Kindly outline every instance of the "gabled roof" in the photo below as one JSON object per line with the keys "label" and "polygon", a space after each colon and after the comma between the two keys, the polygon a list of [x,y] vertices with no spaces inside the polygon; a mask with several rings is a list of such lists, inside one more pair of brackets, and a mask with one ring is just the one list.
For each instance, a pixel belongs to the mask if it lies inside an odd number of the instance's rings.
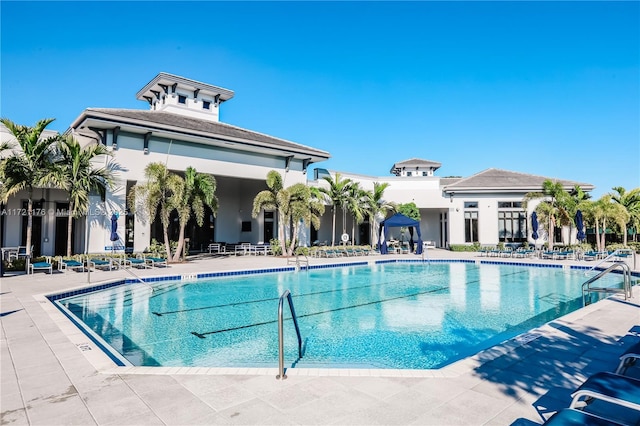
{"label": "gabled roof", "polygon": [[458,192],[526,192],[541,191],[544,180],[548,180],[560,182],[567,190],[572,189],[576,185],[580,186],[583,190],[589,191],[594,189],[593,185],[585,183],[553,178],[516,172],[500,169],[490,168],[446,186],[443,189],[445,193]]}
{"label": "gabled roof", "polygon": [[435,170],[441,167],[441,163],[433,161],[415,158],[410,159],[395,163],[391,168],[390,173],[394,174],[398,171],[402,170],[402,168],[415,167],[427,168],[432,168]]}
{"label": "gabled roof", "polygon": [[87,108],[69,127],[74,130],[80,127],[112,128],[116,126],[121,126],[123,130],[139,133],[153,132],[159,136],[168,137],[180,137],[186,140],[195,140],[216,145],[233,145],[239,149],[264,152],[274,150],[293,155],[297,158],[311,157],[313,162],[325,160],[330,157],[328,152],[249,130],[223,123],[160,111],[125,109],[95,108]]}

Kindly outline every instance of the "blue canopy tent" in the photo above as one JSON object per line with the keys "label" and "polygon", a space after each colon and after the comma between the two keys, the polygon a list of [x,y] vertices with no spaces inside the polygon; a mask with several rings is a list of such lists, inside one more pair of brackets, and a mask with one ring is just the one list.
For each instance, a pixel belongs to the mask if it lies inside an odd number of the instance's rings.
{"label": "blue canopy tent", "polygon": [[414,245],[413,238],[413,228],[415,228],[417,232],[417,237],[418,237],[416,254],[421,254],[423,249],[422,244],[421,234],[419,221],[410,218],[397,212],[396,214],[381,222],[378,248],[379,248],[381,254],[388,254],[388,248],[386,242],[388,239],[388,228],[393,227],[408,227],[410,232],[411,238],[410,243],[412,250]]}

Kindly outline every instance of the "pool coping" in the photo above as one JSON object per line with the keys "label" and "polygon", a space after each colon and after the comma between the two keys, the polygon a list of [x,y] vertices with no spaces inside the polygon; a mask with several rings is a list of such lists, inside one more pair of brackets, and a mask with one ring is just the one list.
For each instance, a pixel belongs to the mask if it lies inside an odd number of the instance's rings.
{"label": "pool coping", "polygon": [[[110,346],[98,336],[88,334],[80,323],[55,302],[62,298],[126,284],[182,280],[279,272],[294,272],[297,267],[288,266],[284,267],[235,270],[139,278],[114,279],[91,285],[87,283],[52,293],[44,293],[33,296],[60,329],[81,352],[99,373],[114,375],[124,374],[169,375],[181,374],[192,375],[278,375],[278,368],[248,367],[165,367],[125,365],[129,362],[121,359],[103,345]],[[451,378],[458,377],[515,350],[544,335],[550,328],[552,322],[569,322],[577,320],[598,308],[599,303],[607,302],[609,298],[591,304],[467,357],[437,369],[315,368],[285,368],[285,374],[291,376],[323,376],[440,378]],[[406,259],[387,259],[358,262],[346,262],[306,266],[298,268],[308,270],[350,266],[361,266],[397,263],[455,263],[492,264],[563,269],[568,270],[604,270],[604,268],[562,264],[515,262],[477,259],[432,259],[428,260]],[[632,276],[640,277],[640,272],[632,272]]]}

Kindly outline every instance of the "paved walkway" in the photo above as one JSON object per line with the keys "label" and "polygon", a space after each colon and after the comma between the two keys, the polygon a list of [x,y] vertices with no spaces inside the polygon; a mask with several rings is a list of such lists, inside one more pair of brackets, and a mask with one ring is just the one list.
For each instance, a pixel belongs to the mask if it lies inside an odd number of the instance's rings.
{"label": "paved walkway", "polygon": [[[619,355],[630,345],[640,340],[640,288],[634,288],[634,297],[628,301],[615,297],[594,304],[538,328],[529,333],[442,369],[418,371],[404,370],[289,369],[287,381],[275,380],[276,369],[230,369],[117,367],[42,296],[86,284],[87,275],[71,272],[65,274],[4,277],[0,279],[0,316],[2,331],[0,348],[1,384],[1,423],[15,425],[192,425],[207,424],[314,425],[318,424],[519,425],[540,424],[554,412],[568,406],[571,392],[590,375],[598,371],[614,371]],[[201,258],[163,270],[135,271],[141,275],[161,275],[285,266],[285,260],[268,257]],[[430,258],[471,258],[483,260],[474,254],[429,250]],[[128,276],[125,271],[91,273],[92,283]],[[312,259],[311,263],[336,263],[335,259]]]}

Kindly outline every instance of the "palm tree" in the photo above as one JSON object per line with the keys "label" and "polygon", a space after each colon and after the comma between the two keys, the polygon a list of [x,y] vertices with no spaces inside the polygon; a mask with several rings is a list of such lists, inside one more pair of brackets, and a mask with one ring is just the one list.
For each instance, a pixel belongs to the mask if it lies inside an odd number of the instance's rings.
{"label": "palm tree", "polygon": [[9,197],[16,194],[22,190],[26,190],[28,197],[27,211],[26,248],[26,255],[31,256],[31,246],[33,219],[33,192],[36,187],[42,184],[42,180],[51,167],[51,159],[55,148],[55,144],[59,137],[58,135],[45,138],[42,138],[42,134],[46,128],[55,119],[44,119],[37,122],[34,127],[18,125],[6,118],[1,118],[0,122],[6,127],[15,138],[20,149],[13,152],[9,157],[3,158],[0,164],[0,180],[2,184],[0,198],[5,204]]}
{"label": "palm tree", "polygon": [[352,243],[355,244],[355,225],[363,222],[366,215],[366,202],[368,193],[360,187],[358,183],[355,182],[350,188],[349,195],[347,202],[347,210],[351,213],[353,218],[352,222],[351,239]]}
{"label": "palm tree", "polygon": [[94,168],[93,160],[97,157],[104,155],[112,155],[103,144],[93,144],[82,147],[77,140],[70,136],[59,139],[57,146],[58,153],[54,161],[52,170],[43,178],[43,182],[51,184],[66,191],[69,199],[69,208],[66,256],[72,256],[72,220],[86,214],[89,207],[89,193],[96,191],[103,197],[107,187],[112,188],[114,176],[113,163],[106,167]]}
{"label": "palm tree", "polygon": [[334,180],[330,175],[323,178],[330,186],[327,188],[320,187],[320,191],[326,195],[332,206],[332,246],[335,246],[336,211],[339,206],[342,210],[343,214],[343,222],[342,220],[343,229],[342,233],[345,233],[346,212],[346,208],[349,198],[351,185],[355,184],[349,179],[342,179],[340,174],[336,172]]}
{"label": "palm tree", "polygon": [[141,205],[145,214],[149,216],[152,223],[158,215],[162,224],[166,254],[166,259],[171,259],[171,252],[168,234],[168,229],[170,222],[170,214],[176,207],[183,187],[180,176],[170,172],[164,163],[157,162],[148,164],[145,168],[145,173],[146,182],[141,184],[137,184],[133,187],[129,197],[129,202],[132,212],[135,212],[137,204]]}
{"label": "palm tree", "polygon": [[554,234],[555,226],[569,225],[573,221],[570,211],[570,197],[568,193],[560,182],[554,182],[550,180],[544,180],[541,192],[531,192],[525,195],[523,202],[525,208],[529,200],[543,198],[544,200],[537,206],[536,211],[540,219],[541,223],[548,223],[548,246],[549,250],[553,250]]}
{"label": "palm tree", "polygon": [[397,207],[395,203],[384,200],[384,192],[388,187],[390,183],[384,183],[374,182],[374,187],[373,191],[369,192],[366,201],[366,212],[369,218],[371,225],[371,240],[372,247],[377,240],[379,225],[378,218],[380,217],[384,218],[388,212],[392,212],[396,210]]}
{"label": "palm tree", "polygon": [[[606,248],[606,231],[608,223],[612,221],[622,227],[624,227],[629,220],[630,215],[622,205],[612,201],[612,197],[608,194],[603,196],[592,204],[589,212],[590,216],[594,219],[596,227],[596,238],[598,250],[603,252]],[[602,234],[600,234],[600,229],[602,229]]]}
{"label": "palm tree", "polygon": [[194,167],[188,167],[185,172],[184,179],[181,179],[182,188],[180,188],[176,208],[178,215],[180,227],[178,244],[173,259],[174,262],[178,262],[182,255],[184,244],[184,235],[186,226],[193,213],[195,217],[197,224],[201,227],[204,221],[205,205],[209,207],[215,216],[218,209],[218,201],[215,195],[216,187],[216,179],[211,175],[197,172]]}
{"label": "palm tree", "polygon": [[619,204],[625,208],[630,218],[627,224],[623,228],[623,242],[626,247],[627,244],[627,226],[631,226],[634,231],[634,240],[637,233],[637,231],[640,226],[640,188],[635,188],[627,192],[624,187],[614,187],[613,189],[616,193],[610,193],[612,201]]}
{"label": "palm tree", "polygon": [[285,236],[286,212],[283,203],[289,196],[283,193],[284,190],[282,177],[279,172],[272,170],[267,173],[266,184],[268,189],[258,193],[254,199],[253,204],[252,216],[256,219],[262,209],[273,209],[277,210],[278,220],[278,238],[284,254],[286,250],[286,234]]}
{"label": "palm tree", "polygon": [[324,212],[325,208],[321,199],[317,197],[317,193],[303,183],[298,183],[289,187],[284,190],[287,194],[288,201],[286,201],[288,214],[287,215],[290,219],[293,226],[291,241],[287,251],[288,256],[292,255],[297,244],[297,238],[300,227],[303,223],[308,223],[316,229],[320,228],[320,217]]}

